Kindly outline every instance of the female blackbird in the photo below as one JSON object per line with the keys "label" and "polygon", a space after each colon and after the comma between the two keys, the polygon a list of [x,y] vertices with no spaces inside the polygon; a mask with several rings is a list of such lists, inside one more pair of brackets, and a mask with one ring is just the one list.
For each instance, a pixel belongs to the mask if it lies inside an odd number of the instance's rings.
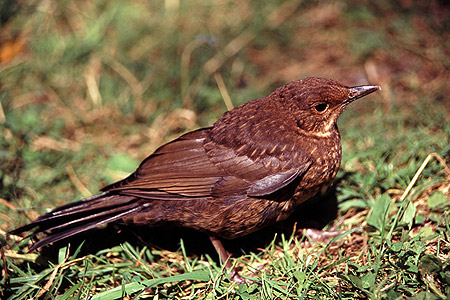
{"label": "female blackbird", "polygon": [[284,219],[292,213],[295,207],[328,187],[337,173],[341,159],[341,144],[336,121],[347,105],[357,99],[380,89],[372,85],[348,87],[333,80],[313,77],[291,82],[275,90],[268,96],[248,102],[227,112],[211,126],[188,133],[162,146],[143,161],[136,171],[127,178],[103,188],[102,193],[96,196],[62,206],[11,232],[17,234],[35,228],[33,235],[44,231],[47,235],[31,247],[30,251],[106,223],[117,221],[152,226],[168,224],[196,229],[207,233],[226,267],[231,267],[227,254],[218,238],[230,239],[242,236]]}

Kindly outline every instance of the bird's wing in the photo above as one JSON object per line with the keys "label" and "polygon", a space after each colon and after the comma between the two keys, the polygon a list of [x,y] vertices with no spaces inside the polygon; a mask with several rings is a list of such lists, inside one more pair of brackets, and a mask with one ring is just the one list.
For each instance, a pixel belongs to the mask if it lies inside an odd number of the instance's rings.
{"label": "bird's wing", "polygon": [[148,199],[171,200],[182,200],[188,198],[206,198],[236,195],[260,196],[272,193],[287,185],[307,170],[310,165],[307,161],[299,167],[279,160],[274,157],[266,156],[255,161],[244,155],[237,155],[235,151],[224,146],[211,144],[207,147],[203,147],[208,133],[208,128],[189,133],[159,148],[150,156],[144,160],[136,171],[127,178],[103,189],[103,191],[118,192],[123,195],[128,195]]}
{"label": "bird's wing", "polygon": [[151,199],[172,200],[181,200],[187,198],[205,198],[211,196],[211,187],[224,173],[214,167],[206,155],[202,145],[205,138],[205,129],[201,129],[193,132],[188,133],[160,147],[151,155],[144,160],[136,171],[127,178],[102,189],[102,191],[116,191],[122,194],[131,195],[143,198]]}
{"label": "bird's wing", "polygon": [[307,171],[311,165],[311,161],[304,157],[300,164],[298,160],[288,160],[286,155],[284,160],[279,156],[267,154],[263,149],[254,149],[256,154],[250,157],[242,154],[238,155],[235,149],[210,141],[204,145],[209,158],[214,164],[218,168],[224,171],[229,176],[224,178],[224,180],[215,186],[214,194],[226,194],[229,189],[233,189],[233,187],[240,186],[239,181],[247,182],[244,193],[250,196],[261,196],[273,193],[287,185]]}

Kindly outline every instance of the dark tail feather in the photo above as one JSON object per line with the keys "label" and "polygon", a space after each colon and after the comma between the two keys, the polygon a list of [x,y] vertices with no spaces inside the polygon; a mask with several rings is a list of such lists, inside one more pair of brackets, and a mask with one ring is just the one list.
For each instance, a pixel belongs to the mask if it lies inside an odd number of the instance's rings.
{"label": "dark tail feather", "polygon": [[42,232],[48,233],[46,237],[40,240],[29,249],[31,251],[49,244],[97,227],[97,226],[119,220],[126,216],[133,214],[141,210],[141,206],[135,197],[128,196],[114,195],[108,193],[104,193],[99,195],[72,203],[59,207],[47,214],[41,216],[32,222],[9,232],[9,234],[18,234],[36,228],[32,235]]}
{"label": "dark tail feather", "polygon": [[68,227],[70,228],[57,233],[52,233],[44,238],[40,240],[31,247],[29,251],[34,251],[34,250],[52,243],[66,238],[88,230],[92,229],[100,225],[112,222],[120,219],[126,216],[136,212],[140,210],[140,207],[134,207],[133,209],[125,211],[119,214],[111,216],[111,217],[93,221],[88,223],[84,223],[81,225],[74,227]]}

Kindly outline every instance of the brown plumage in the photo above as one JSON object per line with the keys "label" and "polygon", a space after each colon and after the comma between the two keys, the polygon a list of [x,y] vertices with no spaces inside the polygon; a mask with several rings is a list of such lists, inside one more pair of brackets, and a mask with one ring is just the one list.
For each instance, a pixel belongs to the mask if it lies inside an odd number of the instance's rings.
{"label": "brown plumage", "polygon": [[331,183],[337,172],[341,161],[341,143],[336,121],[346,106],[356,99],[378,90],[379,86],[362,86],[349,88],[335,81],[321,78],[309,78],[291,82],[275,90],[268,96],[248,102],[226,113],[211,126],[188,133],[162,146],[144,160],[136,171],[127,178],[104,188],[102,194],[60,207],[30,223],[11,232],[15,234],[34,229],[34,234],[44,231],[48,235],[33,245],[32,250],[103,224],[119,220],[130,223],[154,226],[168,223],[207,232],[224,262],[227,255],[217,238],[231,239],[245,235],[288,217],[297,205],[312,197]]}

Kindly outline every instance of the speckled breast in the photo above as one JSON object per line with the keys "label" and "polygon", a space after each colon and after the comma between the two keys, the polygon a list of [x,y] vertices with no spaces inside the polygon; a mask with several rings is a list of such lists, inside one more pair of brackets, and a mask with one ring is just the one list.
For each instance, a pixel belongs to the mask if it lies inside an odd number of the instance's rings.
{"label": "speckled breast", "polygon": [[342,151],[339,134],[337,131],[336,133],[326,138],[322,138],[317,141],[320,147],[312,147],[311,157],[313,162],[310,167],[298,182],[298,184],[294,191],[293,196],[282,204],[282,211],[276,221],[280,221],[285,219],[294,211],[296,206],[318,194],[323,194],[332,183],[340,167]]}
{"label": "speckled breast", "polygon": [[317,148],[316,152],[312,155],[313,162],[311,166],[302,178],[294,193],[295,204],[297,205],[316,195],[318,193],[324,193],[331,184],[337,173],[340,166],[342,153],[339,133],[338,133],[320,141],[321,145]]}

